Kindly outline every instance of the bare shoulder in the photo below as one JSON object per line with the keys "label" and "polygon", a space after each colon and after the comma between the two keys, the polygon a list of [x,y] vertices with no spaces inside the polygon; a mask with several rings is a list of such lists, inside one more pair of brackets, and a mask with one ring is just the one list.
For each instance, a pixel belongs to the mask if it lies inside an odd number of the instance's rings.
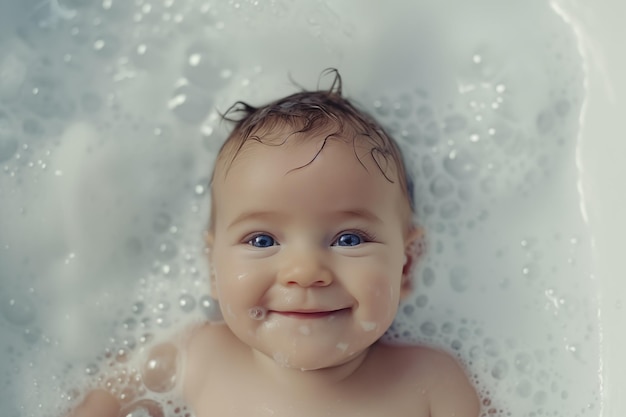
{"label": "bare shoulder", "polygon": [[393,355],[387,355],[393,357],[398,366],[403,366],[427,387],[431,417],[451,416],[462,417],[478,417],[480,413],[480,402],[476,390],[471,382],[466,370],[457,359],[446,352],[423,346],[387,346],[382,348],[393,350]]}
{"label": "bare shoulder", "polygon": [[215,357],[220,357],[219,352],[226,351],[234,345],[233,336],[227,326],[220,324],[210,323],[206,323],[190,329],[184,349],[184,354],[185,358],[183,376],[183,385],[184,397],[189,398],[194,397],[196,393],[196,389],[205,385],[206,378],[211,374]]}
{"label": "bare shoulder", "polygon": [[443,416],[472,417],[478,417],[480,413],[480,402],[476,390],[471,382],[467,372],[457,359],[445,352],[427,348],[422,348],[422,354],[428,363],[428,374],[431,380],[431,389],[429,393],[431,417]]}

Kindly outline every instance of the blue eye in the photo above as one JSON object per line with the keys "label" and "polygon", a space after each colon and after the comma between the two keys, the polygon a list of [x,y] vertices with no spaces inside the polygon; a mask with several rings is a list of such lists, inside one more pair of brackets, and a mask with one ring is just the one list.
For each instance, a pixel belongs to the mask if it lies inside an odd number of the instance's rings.
{"label": "blue eye", "polygon": [[345,233],[341,235],[340,235],[334,243],[338,246],[356,246],[362,243],[364,239],[360,236],[358,234],[352,233]]}
{"label": "blue eye", "polygon": [[276,244],[275,240],[270,236],[266,234],[259,234],[254,236],[247,242],[247,243],[255,247],[261,248],[265,248],[273,246]]}

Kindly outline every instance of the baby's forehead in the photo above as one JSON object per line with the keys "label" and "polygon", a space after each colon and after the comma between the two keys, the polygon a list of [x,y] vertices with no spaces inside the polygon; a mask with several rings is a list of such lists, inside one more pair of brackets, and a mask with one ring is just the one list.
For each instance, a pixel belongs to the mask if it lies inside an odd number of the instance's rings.
{"label": "baby's forehead", "polygon": [[308,149],[310,153],[309,158],[303,164],[311,163],[323,152],[331,152],[334,145],[339,144],[347,145],[353,149],[353,156],[358,159],[363,158],[371,152],[373,146],[364,138],[358,138],[358,132],[353,128],[339,125],[332,121],[318,124],[307,129],[300,125],[294,125],[281,120],[276,122],[260,125],[247,132],[234,132],[219,155],[215,167],[214,177],[220,173],[227,174],[233,166],[244,162],[250,158],[254,158],[271,156],[268,152],[274,150],[278,153],[288,153],[295,148],[302,149]]}

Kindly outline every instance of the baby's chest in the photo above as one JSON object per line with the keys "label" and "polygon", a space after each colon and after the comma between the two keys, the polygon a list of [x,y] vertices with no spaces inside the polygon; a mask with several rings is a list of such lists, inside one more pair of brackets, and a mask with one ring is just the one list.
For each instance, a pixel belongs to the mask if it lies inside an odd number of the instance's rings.
{"label": "baby's chest", "polygon": [[354,392],[338,390],[329,390],[323,393],[317,392],[293,392],[270,383],[262,383],[250,381],[234,381],[226,377],[220,385],[208,384],[198,397],[189,401],[196,417],[209,417],[217,415],[224,417],[266,417],[324,417],[328,416],[357,417],[379,416],[400,417],[429,417],[427,400],[419,392],[411,393],[402,387],[395,390],[390,387],[380,387],[376,389],[365,388],[361,391]]}

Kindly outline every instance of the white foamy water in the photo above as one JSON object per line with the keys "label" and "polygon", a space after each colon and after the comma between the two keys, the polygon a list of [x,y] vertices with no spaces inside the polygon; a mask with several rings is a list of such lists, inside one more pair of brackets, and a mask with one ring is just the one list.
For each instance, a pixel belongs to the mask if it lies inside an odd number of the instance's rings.
{"label": "white foamy water", "polygon": [[[7,416],[45,416],[53,409],[68,407],[85,386],[135,378],[121,371],[129,357],[153,340],[214,314],[215,306],[208,297],[208,270],[201,235],[208,218],[207,184],[215,154],[228,131],[217,115],[239,99],[259,104],[297,90],[289,78],[312,90],[323,68],[337,67],[343,76],[345,93],[380,120],[400,143],[415,177],[417,220],[426,230],[426,252],[416,272],[415,294],[404,306],[387,338],[396,343],[427,343],[447,350],[462,360],[485,400],[485,414],[507,416],[595,416],[599,414],[597,291],[590,260],[590,240],[581,207],[576,160],[580,113],[585,97],[583,64],[572,30],[546,1],[367,2],[279,1],[14,1],[0,4],[0,304],[0,403]],[[128,395],[143,396],[141,387]]]}

